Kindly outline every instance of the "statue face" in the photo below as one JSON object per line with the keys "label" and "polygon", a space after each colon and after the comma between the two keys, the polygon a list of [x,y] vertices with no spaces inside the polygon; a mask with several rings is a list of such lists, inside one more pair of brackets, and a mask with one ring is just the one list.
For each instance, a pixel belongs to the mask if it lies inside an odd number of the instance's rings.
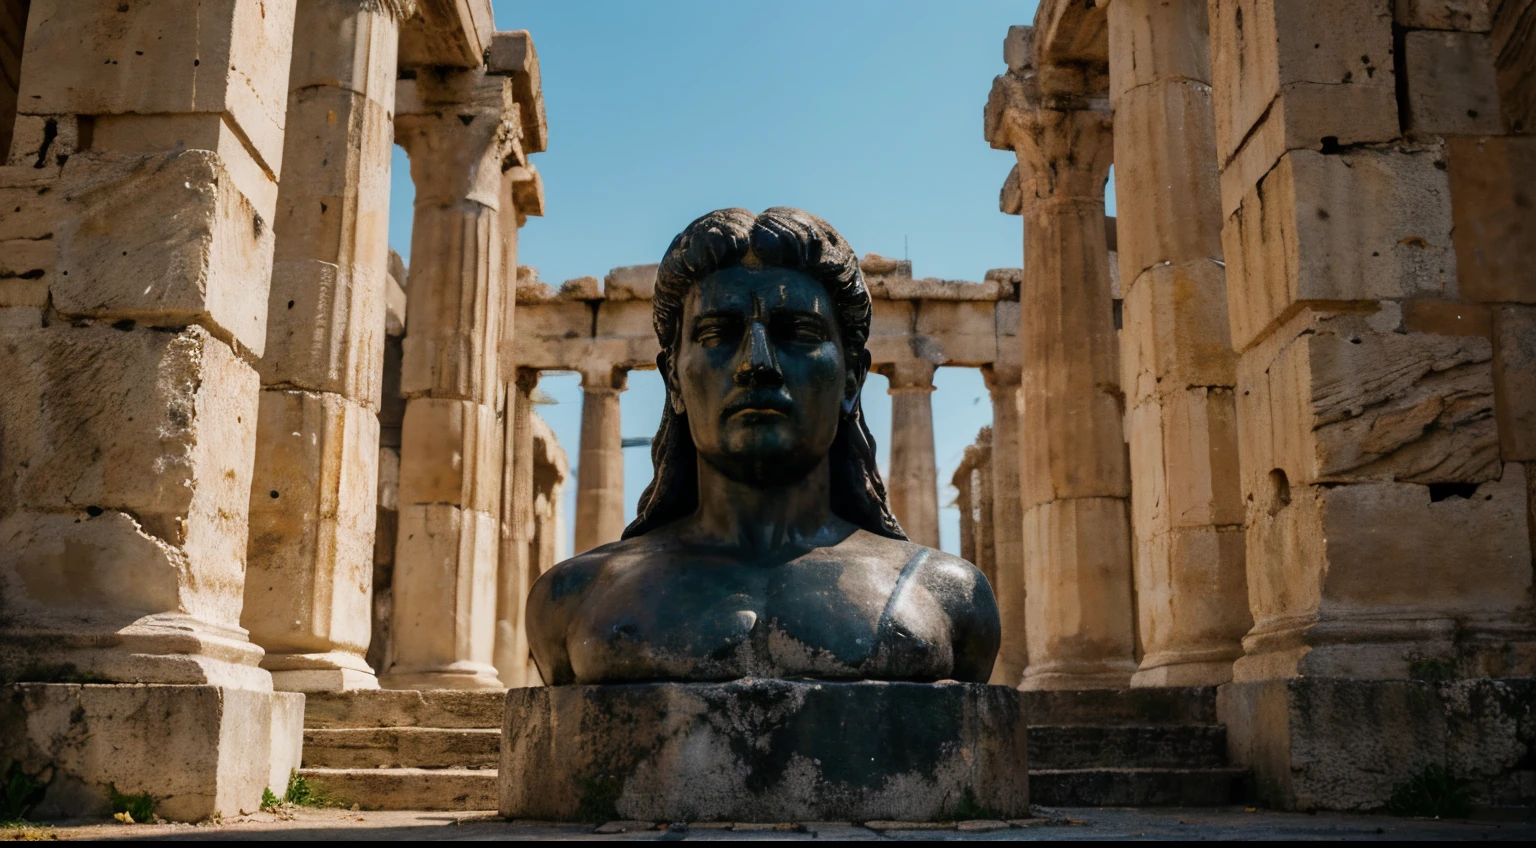
{"label": "statue face", "polygon": [[701,458],[729,478],[748,483],[773,484],[798,480],[829,452],[844,409],[851,409],[862,382],[863,369],[847,363],[832,301],[823,286],[802,272],[778,268],[737,267],[726,268],[703,279],[686,297],[673,375],[673,394],[688,417],[691,435]]}

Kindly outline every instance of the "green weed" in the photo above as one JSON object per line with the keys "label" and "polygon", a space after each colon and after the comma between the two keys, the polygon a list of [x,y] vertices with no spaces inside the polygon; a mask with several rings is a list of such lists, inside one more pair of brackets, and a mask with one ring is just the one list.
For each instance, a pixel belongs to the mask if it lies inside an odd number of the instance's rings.
{"label": "green weed", "polygon": [[1440,764],[1429,764],[1419,772],[1395,787],[1387,806],[1390,813],[1400,816],[1444,818],[1466,818],[1471,812],[1471,803],[1466,781],[1451,775]]}

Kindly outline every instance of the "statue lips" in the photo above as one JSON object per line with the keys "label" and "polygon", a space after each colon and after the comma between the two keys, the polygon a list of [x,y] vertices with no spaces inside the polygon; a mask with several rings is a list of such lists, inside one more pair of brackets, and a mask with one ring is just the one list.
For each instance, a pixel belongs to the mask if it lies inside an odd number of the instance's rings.
{"label": "statue lips", "polygon": [[727,421],[741,415],[752,418],[765,417],[788,417],[794,406],[793,402],[783,390],[777,391],[751,391],[728,403],[724,411],[724,417]]}

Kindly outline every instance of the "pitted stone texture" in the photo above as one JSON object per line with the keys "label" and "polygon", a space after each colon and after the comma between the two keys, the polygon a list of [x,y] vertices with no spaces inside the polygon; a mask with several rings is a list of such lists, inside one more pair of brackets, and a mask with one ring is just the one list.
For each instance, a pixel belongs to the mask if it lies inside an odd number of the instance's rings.
{"label": "pitted stone texture", "polygon": [[148,794],[154,799],[154,814],[175,821],[199,821],[212,816],[254,812],[260,807],[263,788],[281,796],[290,771],[298,766],[303,696],[291,693],[258,692],[213,686],[147,685],[96,685],[23,683],[7,687],[0,696],[0,761],[17,763],[23,773],[33,775],[43,783],[47,792],[31,815],[42,819],[102,815],[110,812],[109,790],[127,795]]}
{"label": "pitted stone texture", "polygon": [[509,690],[503,733],[500,812],[505,817],[565,820],[741,821],[878,820],[924,821],[953,818],[961,804],[970,803],[1003,817],[1028,816],[1025,725],[1021,695],[1011,688],[973,684],[829,683],[745,679],[727,684],[659,684],[547,687]]}
{"label": "pitted stone texture", "polygon": [[1474,804],[1530,806],[1536,799],[1529,766],[1536,747],[1536,682],[1531,679],[1473,680],[1439,683],[1404,680],[1370,681],[1314,678],[1226,685],[1219,692],[1219,711],[1228,728],[1230,752],[1239,764],[1254,768],[1259,797],[1262,803],[1285,809],[1373,810],[1385,806],[1396,786],[1431,763],[1443,766],[1452,776],[1463,780]]}

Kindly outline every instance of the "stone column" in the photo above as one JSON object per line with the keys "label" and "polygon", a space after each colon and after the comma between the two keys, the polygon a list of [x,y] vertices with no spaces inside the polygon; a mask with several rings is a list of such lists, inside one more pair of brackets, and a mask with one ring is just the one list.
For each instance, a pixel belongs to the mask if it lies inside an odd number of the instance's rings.
{"label": "stone column", "polygon": [[400,522],[393,591],[393,664],[382,683],[392,689],[501,688],[492,660],[494,655],[503,441],[499,349],[507,292],[502,266],[505,234],[499,216],[517,214],[505,207],[502,162],[516,151],[518,125],[510,78],[473,71],[424,70],[413,80],[401,80],[397,94],[396,134],[410,158],[416,193],[401,390],[406,399],[401,448]]}
{"label": "stone column", "polygon": [[[1026,263],[1020,297],[1023,347],[1021,389],[1024,417],[1021,456],[1024,560],[1027,586],[1029,663],[1023,686],[1034,690],[1124,687],[1135,670],[1127,457],[1121,429],[1122,405],[1104,215],[1104,187],[1112,156],[1110,109],[1094,78],[1084,80],[1084,69],[1048,69],[1038,74],[1024,54],[994,85],[987,107],[987,137],[994,147],[1015,150],[1020,175]],[[1059,88],[1042,90],[1042,79]]]}
{"label": "stone column", "polygon": [[7,167],[0,167],[0,532],[0,675],[11,710],[0,718],[0,759],[27,774],[47,774],[39,815],[92,815],[107,807],[110,790],[154,796],[160,817],[189,821],[251,808],[297,763],[303,696],[277,693],[240,621],[260,384],[254,365],[265,347],[277,188],[281,170],[294,12],[292,0],[230,0],[189,15],[180,4],[33,3],[20,74],[19,109]]}
{"label": "stone column", "polygon": [[1214,115],[1211,102],[1206,0],[1115,0],[1108,8],[1111,97],[1114,106],[1118,253],[1123,300],[1122,383],[1127,394],[1126,430],[1130,443],[1133,521],[1136,537],[1136,595],[1143,656],[1133,686],[1215,685],[1230,680],[1232,663],[1241,653],[1241,638],[1251,624],[1246,593],[1235,401],[1236,360],[1228,331]]}
{"label": "stone column", "polygon": [[620,418],[620,393],[626,388],[628,372],[599,364],[582,372],[583,400],[577,479],[577,506],[574,553],[578,554],[619,539],[625,526],[622,442]]}
{"label": "stone column", "polygon": [[992,507],[993,545],[997,577],[994,583],[1002,623],[1002,640],[992,679],[993,683],[1017,687],[1022,681],[1027,659],[1025,573],[1023,559],[1023,517],[1020,494],[1019,422],[1020,418],[1019,368],[998,365],[982,370],[993,406],[992,460],[993,502]]}
{"label": "stone column", "polygon": [[371,631],[371,587],[379,454],[379,411],[384,345],[389,181],[399,23],[391,5],[351,0],[315,0],[298,5],[288,99],[285,168],[274,226],[276,241],[265,354],[259,366],[263,387],[257,434],[257,461],[251,489],[251,521],[243,624],[267,653],[262,665],[273,672],[276,687],[296,691],[331,691],[378,686],[364,658]]}
{"label": "stone column", "polygon": [[508,421],[505,453],[502,504],[504,518],[499,559],[495,663],[500,680],[507,687],[525,686],[529,652],[523,610],[528,591],[537,575],[531,550],[534,534],[534,452],[532,394],[537,385],[539,372],[529,369],[518,370],[508,396]]}
{"label": "stone column", "polygon": [[[1429,762],[1482,786],[1513,777],[1520,755],[1456,753],[1462,734],[1478,737],[1479,751],[1516,750],[1495,727],[1514,727],[1505,684],[1476,678],[1529,678],[1536,670],[1530,525],[1530,444],[1513,437],[1532,428],[1500,413],[1531,398],[1536,329],[1506,336],[1493,316],[1536,302],[1530,269],[1536,257],[1528,199],[1536,192],[1536,145],[1497,118],[1503,108],[1487,3],[1446,14],[1446,4],[1359,2],[1266,3],[1218,0],[1208,7],[1231,340],[1239,356],[1236,387],[1249,598],[1254,624],[1218,704],[1235,762],[1254,769],[1266,803],[1307,808],[1376,808]],[[1321,771],[1310,751],[1346,751]]]}
{"label": "stone column", "polygon": [[892,408],[890,476],[887,483],[892,510],[908,537],[916,543],[935,548],[939,546],[937,477],[931,404],[935,366],[923,360],[912,359],[881,367],[881,373],[888,377]]}
{"label": "stone column", "polygon": [[976,450],[973,489],[975,493],[975,504],[974,508],[976,559],[972,561],[985,575],[995,590],[997,582],[994,523],[993,515],[995,498],[992,470],[992,429],[984,426],[979,433],[974,446]]}
{"label": "stone column", "polygon": [[959,513],[959,546],[961,558],[975,564],[977,559],[977,533],[975,507],[975,477],[972,463],[974,459],[973,450],[968,446],[965,458],[957,469],[951,481],[957,492],[955,505]]}

